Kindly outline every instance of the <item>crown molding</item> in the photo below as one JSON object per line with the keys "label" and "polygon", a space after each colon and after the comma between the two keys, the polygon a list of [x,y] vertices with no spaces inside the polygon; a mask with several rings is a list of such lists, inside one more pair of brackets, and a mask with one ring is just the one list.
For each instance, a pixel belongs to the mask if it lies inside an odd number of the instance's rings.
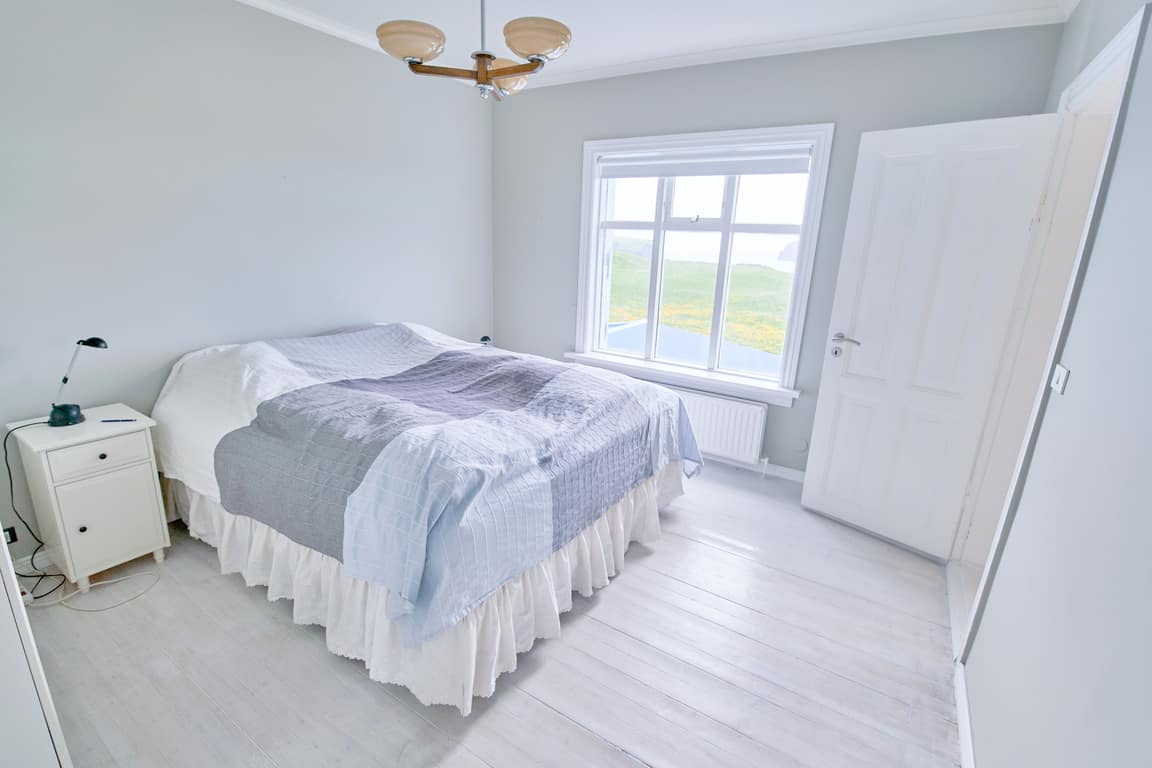
{"label": "crown molding", "polygon": [[281,0],[236,0],[243,4],[269,13],[329,35],[383,54],[374,35],[372,30],[365,31],[354,28],[298,8]]}
{"label": "crown molding", "polygon": [[[741,46],[569,71],[556,63],[531,79],[531,86],[536,88],[686,67],[756,58],[910,39],[990,30],[1065,23],[1080,0],[1057,0],[1058,5],[1050,8],[990,14],[792,39],[748,46]],[[360,30],[299,8],[282,0],[236,0],[239,2],[382,54],[372,30]]]}
{"label": "crown molding", "polygon": [[995,14],[824,35],[701,52],[688,53],[671,57],[624,63],[610,66],[568,71],[545,70],[532,78],[531,86],[535,88],[687,67],[765,57],[952,34],[1064,23],[1069,17],[1062,8],[1052,8],[1023,12]]}

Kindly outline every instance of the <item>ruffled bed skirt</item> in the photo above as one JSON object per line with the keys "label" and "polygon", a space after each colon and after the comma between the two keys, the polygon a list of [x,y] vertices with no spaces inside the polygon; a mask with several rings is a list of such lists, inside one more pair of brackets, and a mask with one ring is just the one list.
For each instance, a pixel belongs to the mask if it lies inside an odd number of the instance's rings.
{"label": "ruffled bed skirt", "polygon": [[340,561],[295,542],[263,523],[227,512],[218,502],[169,479],[166,496],[171,506],[187,524],[191,535],[216,547],[223,574],[240,573],[249,586],[266,585],[269,600],[292,599],[295,623],[325,626],[327,646],[332,653],[364,661],[372,680],[406,686],[422,703],[455,705],[465,717],[470,714],[473,696],[492,696],[498,675],[516,669],[517,654],[528,651],[536,640],[560,636],[560,614],[571,609],[573,591],[588,597],[618,572],[630,541],[649,542],[660,536],[658,509],[682,493],[682,465],[676,461],[639,485],[563,548],[501,587],[455,626],[416,647],[403,646],[396,628],[387,618],[388,589],[344,574]]}

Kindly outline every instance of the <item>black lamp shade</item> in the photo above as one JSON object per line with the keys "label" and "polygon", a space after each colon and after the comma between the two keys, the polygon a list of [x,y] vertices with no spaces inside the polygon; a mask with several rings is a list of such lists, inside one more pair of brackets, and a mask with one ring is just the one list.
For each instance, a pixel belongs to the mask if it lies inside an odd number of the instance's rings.
{"label": "black lamp shade", "polygon": [[78,345],[95,348],[104,349],[108,348],[108,344],[103,338],[97,337],[88,337],[90,338],[79,340],[77,343]]}

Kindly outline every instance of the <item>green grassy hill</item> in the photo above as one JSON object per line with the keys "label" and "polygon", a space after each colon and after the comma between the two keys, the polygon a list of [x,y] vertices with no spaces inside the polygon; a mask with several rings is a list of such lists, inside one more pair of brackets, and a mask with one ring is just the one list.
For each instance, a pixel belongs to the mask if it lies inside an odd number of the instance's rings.
{"label": "green grassy hill", "polygon": [[[793,275],[764,266],[737,264],[732,269],[727,316],[726,340],[776,354],[781,354]],[[673,327],[706,335],[710,333],[717,265],[703,262],[665,261],[662,322]],[[646,318],[650,259],[618,248],[612,256],[609,323],[642,319]]]}

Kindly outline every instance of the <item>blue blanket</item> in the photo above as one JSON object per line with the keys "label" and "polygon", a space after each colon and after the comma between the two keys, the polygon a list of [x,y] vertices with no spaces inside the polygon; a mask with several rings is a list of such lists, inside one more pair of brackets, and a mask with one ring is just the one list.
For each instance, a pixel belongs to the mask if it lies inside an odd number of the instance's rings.
{"label": "blue blanket", "polygon": [[633,488],[673,461],[682,461],[688,475],[697,472],[701,459],[680,398],[669,390],[606,371],[464,343],[415,326],[397,324],[323,336],[267,343],[303,374],[296,387],[260,402],[252,422],[223,436],[213,457],[221,504],[231,513],[256,518],[297,542],[341,560],[349,575],[386,586],[390,592],[388,612],[408,644],[417,644],[452,626],[503,584],[564,546]]}

